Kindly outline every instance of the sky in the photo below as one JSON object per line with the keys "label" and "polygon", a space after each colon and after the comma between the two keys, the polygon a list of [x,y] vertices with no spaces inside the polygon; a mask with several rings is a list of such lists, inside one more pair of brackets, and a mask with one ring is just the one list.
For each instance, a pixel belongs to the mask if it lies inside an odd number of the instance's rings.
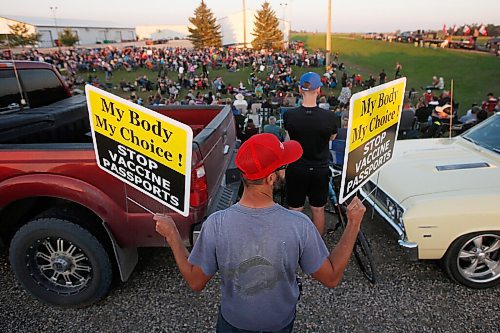
{"label": "sky", "polygon": [[[441,29],[445,23],[449,27],[455,24],[459,26],[468,23],[489,23],[500,25],[500,0],[494,0],[336,0],[332,0],[332,32],[390,32],[398,30]],[[68,0],[18,0],[14,1],[3,1],[0,11],[0,16],[54,17],[50,7],[57,7],[56,16],[60,18],[94,20],[119,23],[121,26],[134,27],[138,25],[163,24],[186,24],[201,0],[84,0],[80,1]],[[328,0],[268,0],[278,17],[290,21],[293,30],[300,30],[325,32],[327,25]],[[221,18],[241,10],[243,6],[243,0],[204,0],[217,18]],[[257,9],[261,7],[263,0],[246,0],[246,8]]]}

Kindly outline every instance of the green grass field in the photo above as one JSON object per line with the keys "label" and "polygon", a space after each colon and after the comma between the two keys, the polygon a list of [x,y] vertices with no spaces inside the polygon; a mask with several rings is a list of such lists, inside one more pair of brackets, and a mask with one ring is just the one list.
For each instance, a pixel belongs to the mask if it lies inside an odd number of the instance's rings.
{"label": "green grass field", "polygon": [[[209,75],[211,79],[221,76],[226,84],[230,84],[237,88],[241,80],[248,89],[248,80],[252,71],[250,67],[245,67],[236,72],[230,72],[225,69],[219,69],[211,71]],[[157,78],[157,71],[153,71],[146,68],[139,68],[130,72],[123,70],[114,71],[110,82],[116,87],[122,79],[132,83],[139,77],[145,75],[154,83]],[[293,67],[294,74],[298,79],[304,73],[310,70],[316,71],[321,74],[324,73],[324,68],[307,68]],[[105,83],[105,77],[104,72],[95,71],[89,74],[97,77],[101,83]],[[114,89],[110,92],[127,99],[130,95],[130,92],[124,92],[118,89]],[[154,91],[150,92],[136,92],[136,95],[144,100],[146,100],[149,95],[154,95]],[[327,94],[333,93],[338,96],[341,88],[331,89],[324,88],[323,91]],[[177,82],[177,74],[174,72],[167,72],[167,77]],[[182,89],[179,95],[181,99],[189,92],[185,89]],[[87,79],[89,73],[85,72],[80,72],[79,74],[82,78]],[[263,79],[266,77],[266,73],[256,73],[257,76]],[[201,93],[208,93],[209,90],[202,90]],[[197,69],[197,74],[201,74],[201,70]],[[230,95],[225,95],[221,97],[234,97]]]}
{"label": "green grass field", "polygon": [[[378,81],[378,75],[383,68],[390,79],[394,78],[394,67],[398,60],[403,66],[402,74],[407,77],[407,90],[413,88],[421,92],[420,88],[430,84],[434,75],[444,77],[446,84],[445,90],[450,88],[450,80],[454,79],[454,98],[460,104],[459,113],[463,113],[474,103],[481,103],[489,92],[493,92],[496,96],[500,96],[500,60],[490,54],[461,50],[422,48],[416,47],[412,44],[396,43],[390,43],[374,40],[363,40],[345,35],[333,36],[332,43],[332,52],[339,52],[340,60],[346,64],[348,74],[359,73],[365,78],[372,74]],[[325,41],[325,34],[295,34],[292,39],[304,41],[309,49],[324,49]]]}
{"label": "green grass field", "polygon": [[[398,60],[403,66],[402,74],[407,77],[407,90],[414,88],[420,93],[424,92],[420,88],[430,84],[434,75],[444,77],[446,84],[445,90],[450,88],[450,80],[454,79],[454,99],[460,104],[459,114],[465,113],[472,103],[481,103],[489,92],[493,92],[496,96],[500,96],[500,60],[489,54],[483,53],[459,50],[422,48],[416,47],[412,44],[396,43],[388,43],[383,41],[365,40],[348,35],[334,35],[332,42],[333,52],[339,52],[340,57],[339,61],[345,63],[348,74],[360,73],[366,80],[371,73],[377,80],[381,69],[385,69],[389,79],[394,78],[394,67]],[[246,86],[250,72],[250,68],[244,68],[237,72],[229,72],[224,69],[212,71],[210,77],[222,76],[226,84],[230,83],[236,87],[241,80]],[[147,69],[139,69],[131,72],[127,72],[123,70],[114,72],[111,82],[116,86],[123,77],[127,81],[133,82],[138,76],[147,75],[151,81],[156,82],[157,73]],[[295,34],[292,39],[305,41],[307,47],[312,50],[324,48],[325,40],[325,34]],[[298,78],[304,71],[313,70],[321,74],[325,72],[323,68],[301,68],[293,67],[294,73]],[[334,93],[337,97],[340,92],[340,87],[333,89],[323,89],[326,94]],[[126,98],[131,94],[114,89],[112,92]],[[146,100],[150,92],[139,92],[136,94]],[[104,82],[104,73],[94,72],[100,81]],[[168,72],[167,76],[176,81],[176,73]],[[181,90],[180,98],[187,94],[187,90]],[[355,88],[353,92],[357,92],[360,88]],[[79,74],[86,78],[86,73]],[[264,77],[263,73],[258,75]]]}

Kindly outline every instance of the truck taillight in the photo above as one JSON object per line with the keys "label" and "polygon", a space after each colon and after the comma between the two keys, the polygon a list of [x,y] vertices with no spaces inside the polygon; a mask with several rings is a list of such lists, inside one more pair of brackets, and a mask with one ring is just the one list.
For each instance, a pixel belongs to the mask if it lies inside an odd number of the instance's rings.
{"label": "truck taillight", "polygon": [[208,198],[208,189],[206,175],[205,170],[203,165],[197,167],[192,170],[191,179],[190,204],[190,205],[195,207],[200,206],[207,202]]}

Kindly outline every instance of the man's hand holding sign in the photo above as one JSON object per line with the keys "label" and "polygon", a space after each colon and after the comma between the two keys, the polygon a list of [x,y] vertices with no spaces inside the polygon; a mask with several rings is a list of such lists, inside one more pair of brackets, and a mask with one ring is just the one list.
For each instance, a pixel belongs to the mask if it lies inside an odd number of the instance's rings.
{"label": "man's hand holding sign", "polygon": [[86,85],[86,92],[95,151],[98,165],[102,169],[184,216],[188,216],[189,208],[189,201],[192,147],[192,130],[189,126],[94,87]]}
{"label": "man's hand holding sign", "polygon": [[406,83],[406,77],[363,91],[352,96],[350,101],[349,120],[344,163],[340,197],[341,204],[351,196],[378,170],[391,159],[394,145],[398,131]]}

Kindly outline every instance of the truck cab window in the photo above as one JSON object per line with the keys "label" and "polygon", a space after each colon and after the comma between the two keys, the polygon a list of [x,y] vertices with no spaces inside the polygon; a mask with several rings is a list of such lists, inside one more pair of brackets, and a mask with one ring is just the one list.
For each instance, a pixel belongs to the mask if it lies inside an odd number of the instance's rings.
{"label": "truck cab window", "polygon": [[21,103],[21,97],[16,80],[15,74],[13,70],[9,69],[10,70],[0,70],[0,112],[14,109],[18,108]]}
{"label": "truck cab window", "polygon": [[55,73],[48,69],[29,69],[25,70],[19,70],[20,77],[26,92],[28,103],[31,108],[34,108],[48,105],[64,99],[68,98],[68,93],[65,89]]}

